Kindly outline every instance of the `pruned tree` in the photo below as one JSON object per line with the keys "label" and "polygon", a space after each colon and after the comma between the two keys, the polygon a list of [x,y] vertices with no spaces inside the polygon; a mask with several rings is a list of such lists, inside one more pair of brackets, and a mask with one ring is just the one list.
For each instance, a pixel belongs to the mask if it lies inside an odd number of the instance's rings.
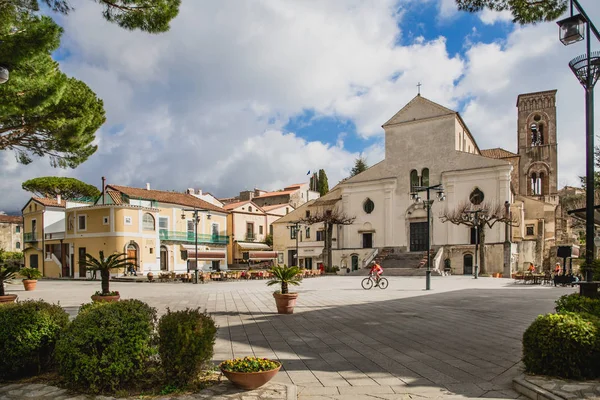
{"label": "pruned tree", "polygon": [[[169,31],[169,22],[178,15],[181,0],[92,0],[103,6],[102,15],[106,20],[119,26],[125,29],[132,30],[138,29],[150,33],[157,33]],[[10,7],[17,13],[35,13],[39,11],[41,2],[46,5],[53,11],[66,15],[74,9],[69,0],[0,0],[0,8],[6,7]]]}
{"label": "pruned tree", "polygon": [[320,210],[313,214],[308,215],[298,221],[298,222],[309,225],[320,223],[324,224],[325,240],[324,250],[327,259],[326,266],[331,268],[332,264],[332,245],[333,227],[341,225],[351,225],[357,217],[351,217],[347,215],[342,211],[339,211],[335,209],[330,209],[328,210]]}
{"label": "pruned tree", "polygon": [[355,164],[351,171],[350,177],[352,177],[361,173],[367,170],[368,166],[366,162],[366,158],[360,157],[355,160]]}
{"label": "pruned tree", "polygon": [[25,181],[22,185],[23,189],[42,197],[50,197],[54,198],[58,195],[65,199],[74,199],[87,197],[92,198],[98,197],[101,193],[95,186],[87,184],[75,178],[61,177],[40,177]]}
{"label": "pruned tree", "polygon": [[551,21],[559,17],[567,10],[568,0],[456,0],[459,10],[471,12],[478,12],[487,9],[495,11],[510,11],[513,17],[513,22],[521,24],[525,24],[546,21]]}
{"label": "pruned tree", "polygon": [[[485,264],[485,246],[486,228],[490,229],[497,223],[504,223],[514,227],[518,225],[516,218],[511,218],[510,213],[507,214],[505,206],[501,204],[485,203],[485,202],[478,206],[474,206],[467,202],[459,204],[455,209],[447,210],[442,211],[440,218],[443,222],[449,222],[456,225],[464,225],[473,228],[477,227],[479,248],[479,260],[480,273],[486,273]],[[480,210],[477,220],[473,219],[468,211]]]}

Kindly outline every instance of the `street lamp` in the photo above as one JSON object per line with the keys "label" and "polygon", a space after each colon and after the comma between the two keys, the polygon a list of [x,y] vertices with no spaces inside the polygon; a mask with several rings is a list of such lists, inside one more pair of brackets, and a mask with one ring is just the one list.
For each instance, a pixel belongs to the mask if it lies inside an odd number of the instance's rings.
{"label": "street lamp", "polygon": [[[600,74],[600,52],[591,53],[591,32],[600,43],[600,34],[577,0],[570,0],[570,17],[557,22],[559,29],[559,39],[565,45],[570,45],[586,38],[586,54],[577,57],[570,61],[569,66],[586,91],[586,252],[585,257],[587,265],[591,265],[594,258],[594,101],[593,90]],[[592,282],[593,276],[592,270],[588,269],[586,273],[586,282]],[[573,5],[581,13],[573,16]],[[586,290],[586,286],[581,284],[580,289],[582,295]],[[585,35],[583,27],[585,23]]]}
{"label": "street lamp", "polygon": [[[414,202],[418,204],[422,202],[427,211],[427,238],[426,242],[427,252],[426,290],[430,290],[431,272],[431,260],[430,237],[430,229],[431,207],[434,202],[430,197],[430,191],[437,191],[437,196],[439,201],[445,201],[445,196],[442,184],[438,184],[431,186],[415,186],[412,188],[411,197]],[[423,201],[418,194],[420,192],[427,192],[427,197],[425,201]]]}
{"label": "street lamp", "polygon": [[197,284],[198,282],[198,229],[198,224],[200,220],[199,211],[208,211],[208,217],[210,220],[210,210],[193,208],[191,209],[182,209],[181,219],[186,220],[185,212],[193,212],[194,224],[195,249],[195,274],[194,283]]}
{"label": "street lamp", "polygon": [[295,266],[299,266],[299,258],[298,254],[299,250],[299,233],[301,233],[300,226],[300,222],[296,222],[292,225],[290,225],[286,227],[292,231],[290,232],[294,232],[294,234],[296,242],[296,252],[294,258],[295,258],[294,263]]}
{"label": "street lamp", "polygon": [[478,256],[479,234],[479,213],[485,211],[481,209],[477,209],[475,210],[468,210],[464,211],[469,221],[472,221],[475,229],[475,250],[474,275],[474,279],[478,279]]}

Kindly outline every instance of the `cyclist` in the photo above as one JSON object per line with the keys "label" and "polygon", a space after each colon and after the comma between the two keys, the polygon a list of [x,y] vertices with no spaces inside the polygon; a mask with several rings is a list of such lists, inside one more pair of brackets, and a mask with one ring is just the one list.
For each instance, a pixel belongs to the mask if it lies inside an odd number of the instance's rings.
{"label": "cyclist", "polygon": [[376,285],[374,286],[378,286],[379,284],[381,274],[383,274],[383,269],[376,261],[372,261],[371,264],[370,274],[375,274],[376,280]]}

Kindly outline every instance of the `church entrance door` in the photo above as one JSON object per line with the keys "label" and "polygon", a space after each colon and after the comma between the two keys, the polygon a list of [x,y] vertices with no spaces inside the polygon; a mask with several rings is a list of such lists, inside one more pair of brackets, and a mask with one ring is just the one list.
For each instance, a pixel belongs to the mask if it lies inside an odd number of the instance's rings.
{"label": "church entrance door", "polygon": [[466,275],[472,275],[473,273],[473,256],[470,254],[465,254],[463,258],[463,264],[464,272],[462,272]]}
{"label": "church entrance door", "polygon": [[363,238],[363,248],[373,248],[372,233],[364,233],[362,234]]}
{"label": "church entrance door", "polygon": [[427,222],[417,222],[415,223],[410,223],[410,251],[427,251]]}

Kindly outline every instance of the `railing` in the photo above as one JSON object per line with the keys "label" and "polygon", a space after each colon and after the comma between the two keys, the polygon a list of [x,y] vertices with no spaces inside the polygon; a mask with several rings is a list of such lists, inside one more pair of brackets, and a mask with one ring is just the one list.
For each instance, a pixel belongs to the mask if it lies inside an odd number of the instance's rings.
{"label": "railing", "polygon": [[363,268],[367,267],[372,260],[376,257],[379,251],[379,249],[378,248],[374,248],[372,252],[363,260]]}
{"label": "railing", "polygon": [[36,242],[38,241],[36,232],[28,232],[30,233],[25,233],[23,234],[25,243],[32,242]]}
{"label": "railing", "polygon": [[[163,230],[159,230],[159,236],[160,240],[167,240],[194,243],[195,239],[194,232],[180,232]],[[229,240],[229,236],[220,235],[202,234],[198,234],[198,243],[228,244]]]}

